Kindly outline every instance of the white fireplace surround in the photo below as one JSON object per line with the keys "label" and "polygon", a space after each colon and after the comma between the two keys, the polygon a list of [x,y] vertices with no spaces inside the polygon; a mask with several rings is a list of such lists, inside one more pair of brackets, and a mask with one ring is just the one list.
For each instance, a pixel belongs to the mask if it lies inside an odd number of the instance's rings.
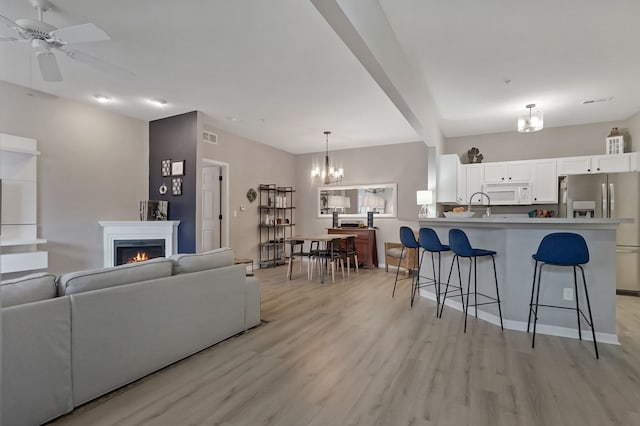
{"label": "white fireplace surround", "polygon": [[177,253],[177,229],[180,221],[100,221],[99,223],[103,230],[103,254],[105,267],[110,267],[115,265],[114,250],[114,242],[117,240],[132,240],[163,239],[165,242],[165,258]]}

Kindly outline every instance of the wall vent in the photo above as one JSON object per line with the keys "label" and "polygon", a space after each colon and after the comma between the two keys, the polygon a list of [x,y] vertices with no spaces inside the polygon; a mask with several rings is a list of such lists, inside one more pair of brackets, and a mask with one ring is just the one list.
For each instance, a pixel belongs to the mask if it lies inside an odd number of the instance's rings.
{"label": "wall vent", "polygon": [[605,102],[609,102],[614,99],[612,98],[614,97],[611,97],[607,98],[591,99],[583,101],[582,104],[586,105],[587,104],[600,103]]}
{"label": "wall vent", "polygon": [[218,138],[217,134],[211,132],[205,131],[204,130],[202,135],[203,141],[213,144],[217,144],[218,142]]}

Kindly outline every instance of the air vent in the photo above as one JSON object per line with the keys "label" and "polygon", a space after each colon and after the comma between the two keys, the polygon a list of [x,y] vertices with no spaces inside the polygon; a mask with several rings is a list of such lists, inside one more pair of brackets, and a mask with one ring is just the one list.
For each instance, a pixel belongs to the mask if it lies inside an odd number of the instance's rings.
{"label": "air vent", "polygon": [[211,132],[205,131],[203,131],[203,136],[202,134],[203,141],[213,144],[217,144],[218,143],[217,134]]}
{"label": "air vent", "polygon": [[612,100],[613,98],[614,97],[611,97],[607,98],[603,98],[586,100],[582,102],[583,105],[597,103],[608,102]]}

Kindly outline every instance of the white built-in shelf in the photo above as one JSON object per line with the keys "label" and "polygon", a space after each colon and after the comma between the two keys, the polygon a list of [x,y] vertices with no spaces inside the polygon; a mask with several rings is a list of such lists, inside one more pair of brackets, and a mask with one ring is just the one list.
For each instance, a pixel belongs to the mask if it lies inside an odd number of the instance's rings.
{"label": "white built-in shelf", "polygon": [[45,251],[33,251],[35,252],[11,253],[0,255],[0,271],[3,273],[9,273],[26,271],[40,269],[46,269],[48,266],[48,253]]}
{"label": "white built-in shelf", "polygon": [[35,239],[33,240],[18,240],[0,241],[0,246],[13,246],[34,245],[43,244],[47,243],[47,239]]}
{"label": "white built-in shelf", "polygon": [[2,273],[18,272],[48,268],[48,252],[37,250],[35,246],[44,244],[48,241],[37,237],[37,157],[40,153],[37,149],[37,143],[36,139],[0,133],[0,179],[2,179],[2,195],[1,230],[0,247],[14,247],[9,252],[0,254],[0,269]]}
{"label": "white built-in shelf", "polygon": [[12,147],[10,147],[0,146],[0,150],[3,152],[8,152],[21,154],[34,155],[40,155],[40,151],[28,149],[23,149]]}

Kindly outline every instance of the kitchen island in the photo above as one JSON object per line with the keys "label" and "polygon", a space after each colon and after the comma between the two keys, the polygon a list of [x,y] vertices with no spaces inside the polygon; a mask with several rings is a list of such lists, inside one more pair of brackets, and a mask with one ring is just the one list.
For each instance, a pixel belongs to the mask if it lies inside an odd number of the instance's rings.
{"label": "kitchen island", "polygon": [[[494,250],[498,253],[495,258],[505,329],[526,331],[534,267],[534,261],[531,256],[536,252],[540,242],[545,235],[555,232],[572,232],[582,235],[586,240],[590,254],[590,261],[584,267],[596,331],[596,338],[604,343],[619,344],[616,332],[616,229],[620,223],[630,223],[633,219],[535,218],[490,216],[485,218],[443,218],[419,219],[419,226],[433,228],[444,244],[448,244],[448,231],[453,228],[459,228],[466,232],[473,247]],[[564,288],[574,289],[572,268],[549,266],[544,268],[539,303],[575,307],[575,300],[563,300]],[[538,317],[537,333],[578,338],[576,311],[561,309],[541,308]],[[495,294],[495,285],[490,258],[478,259],[478,292],[490,295]],[[478,306],[478,318],[500,326],[497,305]],[[447,252],[442,258],[442,281],[446,282],[453,255]],[[447,300],[444,316],[450,307],[461,311],[460,297]],[[468,260],[461,259],[461,273],[465,289],[468,275]],[[433,277],[430,260],[423,263],[421,276]],[[421,296],[435,300],[433,287],[420,289]],[[580,304],[586,315],[586,306],[579,273],[578,290],[580,294]],[[582,318],[583,339],[591,340],[590,330]],[[454,266],[451,282],[458,283],[457,270]],[[469,308],[470,321],[474,313],[474,308]]]}

